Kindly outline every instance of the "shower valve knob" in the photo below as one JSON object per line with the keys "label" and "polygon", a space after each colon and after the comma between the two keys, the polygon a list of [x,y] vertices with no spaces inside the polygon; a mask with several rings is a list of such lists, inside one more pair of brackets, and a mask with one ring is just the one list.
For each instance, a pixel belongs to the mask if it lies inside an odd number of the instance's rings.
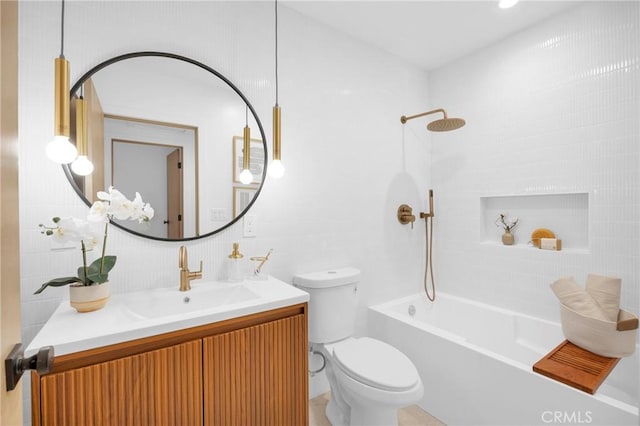
{"label": "shower valve knob", "polygon": [[412,209],[408,204],[403,204],[398,207],[397,216],[398,220],[401,224],[405,225],[410,223],[413,229],[413,224],[415,221],[415,215],[413,215]]}

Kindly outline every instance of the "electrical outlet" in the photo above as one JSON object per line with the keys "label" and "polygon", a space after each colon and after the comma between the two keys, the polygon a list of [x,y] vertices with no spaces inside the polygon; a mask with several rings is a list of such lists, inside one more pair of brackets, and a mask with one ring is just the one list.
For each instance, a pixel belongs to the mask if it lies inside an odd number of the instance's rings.
{"label": "electrical outlet", "polygon": [[257,219],[255,215],[250,215],[246,214],[243,219],[243,237],[257,237]]}

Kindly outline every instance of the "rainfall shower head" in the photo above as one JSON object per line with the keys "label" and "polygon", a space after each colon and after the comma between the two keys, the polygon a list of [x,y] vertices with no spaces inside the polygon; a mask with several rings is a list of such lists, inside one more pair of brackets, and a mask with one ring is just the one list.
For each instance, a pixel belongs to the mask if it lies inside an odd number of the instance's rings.
{"label": "rainfall shower head", "polygon": [[427,129],[431,131],[440,132],[455,130],[462,127],[466,124],[465,120],[460,118],[448,118],[445,109],[437,109],[427,112],[418,114],[411,116],[402,116],[400,120],[404,124],[409,120],[420,117],[432,114],[439,112],[443,112],[444,118],[437,120],[432,122],[427,125]]}

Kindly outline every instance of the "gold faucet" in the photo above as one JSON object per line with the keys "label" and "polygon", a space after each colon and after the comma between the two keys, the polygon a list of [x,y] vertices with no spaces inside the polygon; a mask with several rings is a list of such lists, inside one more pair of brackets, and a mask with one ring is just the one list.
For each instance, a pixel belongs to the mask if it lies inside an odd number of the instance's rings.
{"label": "gold faucet", "polygon": [[250,257],[251,262],[252,261],[258,261],[260,262],[256,269],[254,271],[254,275],[260,275],[262,267],[269,259],[270,254],[272,253],[273,249],[270,249],[266,255],[264,256],[258,256]]}
{"label": "gold faucet", "polygon": [[180,291],[187,291],[191,289],[190,282],[191,280],[198,279],[202,278],[202,261],[200,261],[200,269],[193,272],[189,271],[188,262],[188,257],[187,250],[185,246],[181,246],[179,252],[180,283]]}

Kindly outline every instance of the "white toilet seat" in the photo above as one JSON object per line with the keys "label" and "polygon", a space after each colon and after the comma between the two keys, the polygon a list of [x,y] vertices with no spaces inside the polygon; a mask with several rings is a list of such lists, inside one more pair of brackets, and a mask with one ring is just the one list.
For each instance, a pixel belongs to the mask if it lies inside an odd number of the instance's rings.
{"label": "white toilet seat", "polygon": [[352,379],[367,386],[387,392],[403,392],[413,390],[420,381],[420,378],[416,368],[408,357],[392,346],[384,342],[368,337],[361,338],[349,338],[331,345],[329,349],[335,364],[341,371]]}

